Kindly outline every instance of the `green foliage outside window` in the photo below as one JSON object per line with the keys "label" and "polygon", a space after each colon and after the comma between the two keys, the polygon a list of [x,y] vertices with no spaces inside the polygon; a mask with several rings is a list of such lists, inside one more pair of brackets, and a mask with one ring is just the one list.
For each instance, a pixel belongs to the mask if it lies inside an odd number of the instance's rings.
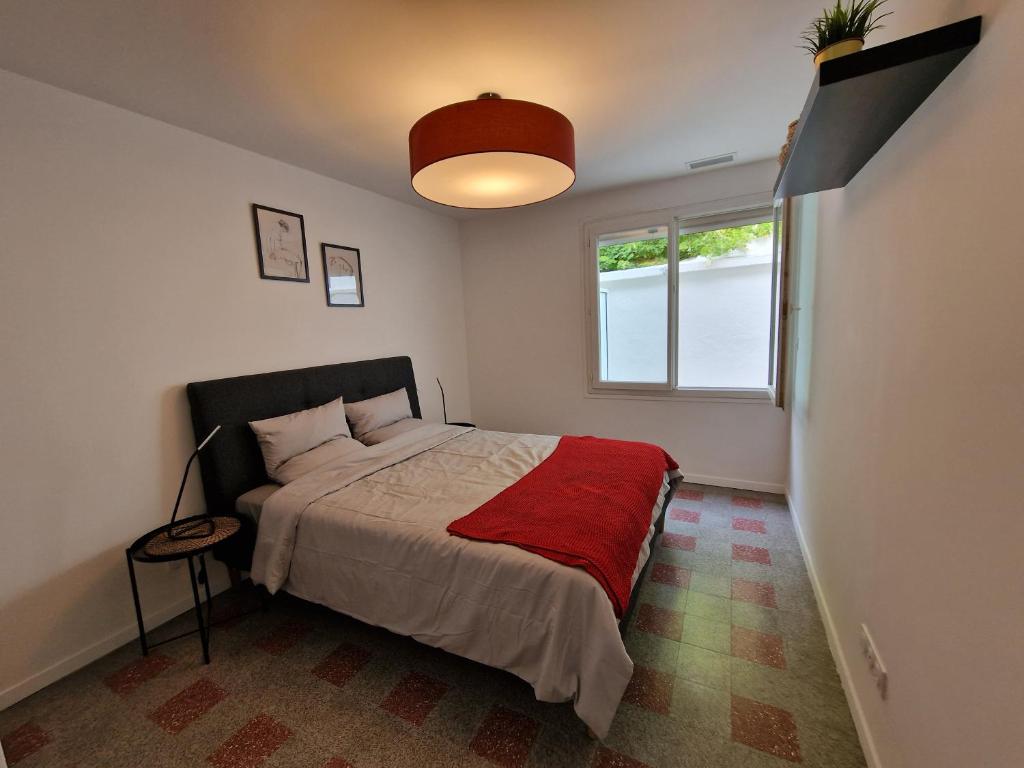
{"label": "green foliage outside window", "polygon": [[[679,235],[679,260],[683,261],[702,256],[709,259],[715,259],[745,248],[752,240],[772,234],[772,225],[768,222],[757,224]],[[619,244],[600,246],[598,252],[600,273],[667,264],[667,238],[653,238]]]}

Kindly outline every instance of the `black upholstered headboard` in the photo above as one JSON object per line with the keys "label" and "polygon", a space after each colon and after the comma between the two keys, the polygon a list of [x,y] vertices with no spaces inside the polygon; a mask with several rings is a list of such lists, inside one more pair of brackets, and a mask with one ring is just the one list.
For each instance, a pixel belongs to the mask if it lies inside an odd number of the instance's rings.
{"label": "black upholstered headboard", "polygon": [[248,422],[273,417],[322,405],[341,396],[347,402],[354,402],[406,388],[414,417],[421,416],[411,359],[406,356],[328,365],[191,383],[186,386],[197,444],[218,424],[223,428],[199,455],[205,499],[210,514],[233,514],[235,499],[243,493],[268,482],[261,453]]}

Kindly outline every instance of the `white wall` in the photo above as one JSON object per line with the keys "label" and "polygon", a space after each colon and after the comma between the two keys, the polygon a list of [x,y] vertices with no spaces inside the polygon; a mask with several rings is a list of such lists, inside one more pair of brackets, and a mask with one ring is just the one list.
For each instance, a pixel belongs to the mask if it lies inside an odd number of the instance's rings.
{"label": "white wall", "polygon": [[658,265],[603,273],[599,275],[599,333],[601,375],[604,380],[619,382],[664,382],[666,378],[666,356],[668,304],[667,297],[667,265]]}
{"label": "white wall", "polygon": [[[698,258],[679,263],[678,366],[680,387],[753,388],[764,387],[769,379],[769,354],[772,300],[772,244],[770,236],[764,246],[767,252],[713,260]],[[665,353],[667,314],[666,282],[667,267],[663,265],[600,273],[598,286],[602,294],[601,349],[603,380],[623,382],[665,382]]]}
{"label": "white wall", "polygon": [[[166,520],[192,440],[184,389],[188,381],[387,355],[412,354],[426,417],[441,418],[435,375],[445,382],[451,416],[470,417],[457,224],[453,221],[168,125],[0,71],[0,358],[3,362],[0,461],[0,708],[135,634],[123,549],[135,536]],[[311,284],[259,280],[250,206],[253,201],[305,214]],[[318,248],[321,241],[361,247],[367,308],[327,308]],[[172,615],[189,601],[186,572],[162,566],[139,567],[145,609],[157,617]],[[195,477],[183,510],[192,514],[202,507]]]}
{"label": "white wall", "polygon": [[679,283],[679,343],[678,358],[680,386],[709,387],[764,387],[769,380],[769,359],[772,301],[771,241],[768,237],[765,255],[725,258],[709,262],[703,259],[683,263]]}
{"label": "white wall", "polygon": [[[1024,151],[1024,58],[1024,2],[946,2],[900,2],[885,34],[895,38],[984,12],[983,41],[845,189],[804,199],[799,224],[801,240],[790,494],[854,700],[865,748],[875,764],[891,768],[1007,768],[1021,764],[1024,753],[1024,470],[1024,263],[1019,244]],[[890,677],[889,700],[878,698],[857,646],[859,623],[868,623]]]}
{"label": "white wall", "polygon": [[588,219],[687,205],[771,191],[778,165],[769,161],[576,197],[537,206],[488,215],[464,222],[461,231],[473,419],[483,427],[539,433],[580,433],[656,442],[671,451],[691,478],[782,490],[787,475],[787,415],[767,403],[722,403],[595,398],[586,396],[584,295],[580,227]]}

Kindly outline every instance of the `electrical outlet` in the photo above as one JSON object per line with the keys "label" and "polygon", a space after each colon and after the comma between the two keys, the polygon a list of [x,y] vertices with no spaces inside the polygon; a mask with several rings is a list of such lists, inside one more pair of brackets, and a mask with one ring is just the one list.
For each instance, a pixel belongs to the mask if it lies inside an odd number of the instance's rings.
{"label": "electrical outlet", "polygon": [[862,654],[868,664],[869,673],[875,678],[875,684],[880,696],[884,701],[887,697],[888,687],[888,677],[887,670],[878,653],[877,648],[865,623],[860,626],[860,645]]}

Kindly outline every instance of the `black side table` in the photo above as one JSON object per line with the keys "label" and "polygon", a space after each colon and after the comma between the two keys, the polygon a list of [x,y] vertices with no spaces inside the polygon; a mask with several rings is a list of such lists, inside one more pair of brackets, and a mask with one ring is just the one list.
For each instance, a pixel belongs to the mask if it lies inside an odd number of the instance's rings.
{"label": "black side table", "polygon": [[[212,600],[204,554],[216,545],[236,534],[241,526],[239,518],[228,516],[208,517],[196,516],[174,522],[175,528],[191,521],[211,520],[213,528],[211,534],[202,538],[184,539],[170,539],[167,535],[170,524],[159,527],[141,536],[126,549],[126,555],[139,634],[139,640],[143,656],[147,656],[150,648],[198,632],[201,639],[204,663],[210,664],[209,647],[210,613],[212,609]],[[166,562],[187,559],[198,628],[152,644],[147,641],[133,562],[147,563]],[[198,583],[204,584],[207,604],[207,617],[203,619]],[[194,560],[198,558],[198,572]]]}

